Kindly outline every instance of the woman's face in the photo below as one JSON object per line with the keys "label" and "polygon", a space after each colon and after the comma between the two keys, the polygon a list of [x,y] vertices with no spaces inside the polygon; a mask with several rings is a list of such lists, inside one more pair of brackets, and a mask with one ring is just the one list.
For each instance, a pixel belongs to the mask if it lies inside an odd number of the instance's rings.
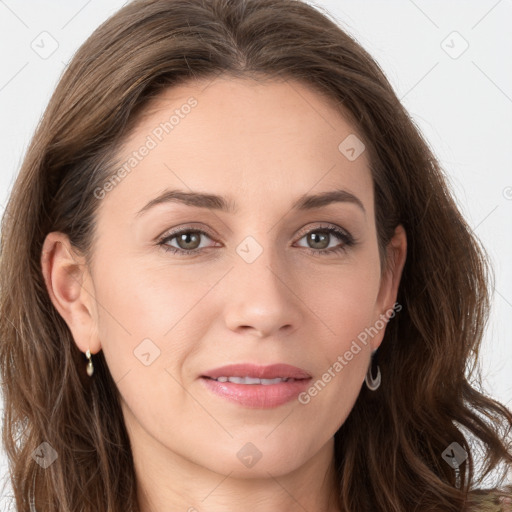
{"label": "woman's face", "polygon": [[[372,182],[367,154],[353,129],[325,98],[296,82],[257,83],[249,80],[217,79],[212,82],[197,82],[169,89],[150,106],[119,153],[119,164],[109,182],[95,192],[98,208],[93,263],[80,294],[86,307],[63,313],[81,350],[102,351],[122,398],[122,406],[135,457],[144,458],[156,467],[171,459],[200,466],[224,474],[268,477],[288,473],[318,457],[332,457],[333,437],[353,407],[362,386],[372,351],[380,345],[384,331],[382,319],[393,309],[405,251],[405,235],[399,229],[393,241],[395,267],[381,274],[375,222]],[[234,364],[270,365],[285,364],[301,369],[310,380],[275,383],[223,383],[204,377],[217,368]],[[239,371],[222,369],[216,376],[245,373],[249,376],[286,377],[283,368],[271,375],[243,368]]]}

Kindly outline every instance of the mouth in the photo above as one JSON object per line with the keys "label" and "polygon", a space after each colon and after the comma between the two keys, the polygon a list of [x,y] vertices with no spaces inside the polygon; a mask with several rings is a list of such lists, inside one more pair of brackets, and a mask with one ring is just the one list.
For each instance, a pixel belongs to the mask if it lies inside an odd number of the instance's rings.
{"label": "mouth", "polygon": [[278,407],[296,398],[298,394],[307,388],[312,377],[307,371],[291,365],[281,364],[266,366],[260,366],[248,364],[226,366],[212,370],[200,376],[200,380],[208,391],[219,397],[236,404],[249,408],[266,409]]}
{"label": "mouth", "polygon": [[263,366],[249,363],[244,363],[240,364],[232,364],[216,368],[206,372],[201,376],[213,379],[225,379],[227,380],[235,378],[249,379],[270,380],[278,378],[283,379],[290,379],[299,380],[311,378],[311,374],[303,369],[292,365],[281,363]]}
{"label": "mouth", "polygon": [[229,382],[237,384],[248,385],[270,385],[277,384],[281,382],[289,382],[303,380],[307,380],[305,379],[283,378],[279,377],[272,379],[263,379],[252,377],[247,376],[243,377],[229,376],[231,377],[221,376],[215,379],[215,378],[208,377],[204,376],[203,378],[214,380],[218,382]]}

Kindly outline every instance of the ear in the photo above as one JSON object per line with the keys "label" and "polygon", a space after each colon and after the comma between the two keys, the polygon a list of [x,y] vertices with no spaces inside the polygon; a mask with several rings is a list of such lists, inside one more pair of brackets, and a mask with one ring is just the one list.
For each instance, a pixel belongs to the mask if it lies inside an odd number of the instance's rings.
{"label": "ear", "polygon": [[101,349],[101,344],[98,337],[97,311],[92,280],[82,257],[75,253],[67,235],[59,232],[51,232],[46,237],[43,245],[41,257],[41,267],[46,286],[52,303],[67,324],[78,347],[84,353],[89,349],[92,355]]}
{"label": "ear", "polygon": [[[407,246],[407,239],[405,230],[402,225],[397,225],[393,236],[386,248],[386,261],[382,271],[380,286],[376,304],[376,316],[382,321],[385,316],[386,322],[390,317],[391,312],[400,310],[403,306],[399,305],[395,306],[400,282],[404,265],[406,260]],[[384,336],[385,329],[379,329],[379,335],[372,338],[372,350],[375,351],[380,345]]]}

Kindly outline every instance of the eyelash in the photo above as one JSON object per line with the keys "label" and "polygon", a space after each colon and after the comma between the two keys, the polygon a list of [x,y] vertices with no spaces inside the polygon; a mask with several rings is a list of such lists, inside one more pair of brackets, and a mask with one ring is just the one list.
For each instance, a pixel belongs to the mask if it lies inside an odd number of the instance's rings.
{"label": "eyelash", "polygon": [[[298,240],[300,240],[309,234],[315,232],[321,232],[335,235],[343,244],[343,245],[326,249],[314,249],[306,247],[302,247],[310,254],[317,256],[326,256],[334,254],[344,253],[349,248],[356,244],[356,240],[347,232],[335,226],[328,226],[326,227],[317,227],[304,233]],[[158,245],[161,246],[164,251],[181,255],[197,255],[207,248],[188,250],[180,249],[166,244],[177,236],[187,233],[199,233],[213,239],[209,233],[203,230],[195,228],[182,228],[182,229],[167,233],[158,241]]]}

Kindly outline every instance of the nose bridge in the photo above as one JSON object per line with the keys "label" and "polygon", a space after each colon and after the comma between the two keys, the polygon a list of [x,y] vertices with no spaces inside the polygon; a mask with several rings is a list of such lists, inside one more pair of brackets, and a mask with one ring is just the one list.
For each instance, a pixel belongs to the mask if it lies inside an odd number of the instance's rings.
{"label": "nose bridge", "polygon": [[300,318],[299,305],[290,288],[290,273],[286,269],[284,258],[280,253],[282,249],[276,246],[272,232],[263,232],[263,234],[246,236],[235,248],[234,267],[229,280],[228,304],[226,304],[226,321],[230,329],[246,328],[251,327],[264,336],[283,328],[296,330]]}

